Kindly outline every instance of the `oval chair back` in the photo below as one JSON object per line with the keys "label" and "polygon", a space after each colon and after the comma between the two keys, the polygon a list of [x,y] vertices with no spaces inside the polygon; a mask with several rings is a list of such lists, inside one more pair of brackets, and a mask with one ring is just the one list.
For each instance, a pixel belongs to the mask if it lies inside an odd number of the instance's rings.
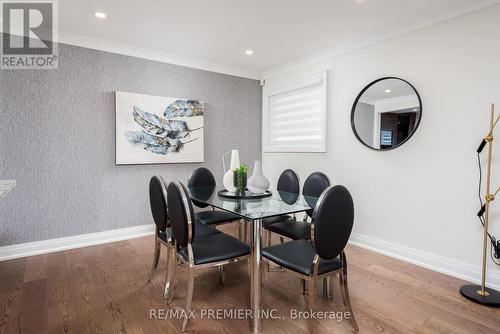
{"label": "oval chair back", "polygon": [[277,191],[299,194],[300,190],[300,183],[298,175],[292,170],[290,169],[286,169],[286,170],[282,172],[278,180],[277,187]]}
{"label": "oval chair back", "polygon": [[326,260],[334,259],[340,255],[347,244],[352,230],[354,218],[354,206],[352,197],[348,190],[344,186],[338,185],[329,187],[320,197],[314,210],[313,217],[313,227],[311,231],[311,237],[316,251],[320,257]]}
{"label": "oval chair back", "polygon": [[169,205],[170,220],[174,237],[178,245],[182,248],[187,247],[188,243],[191,243],[194,236],[194,211],[186,189],[182,183],[178,182],[171,182],[168,187],[167,192],[167,198]]}
{"label": "oval chair back", "polygon": [[[307,178],[304,183],[302,194],[305,198],[307,203],[307,197],[319,198],[326,188],[327,189],[331,184],[328,177],[324,173],[318,172],[312,172]],[[312,217],[313,213],[313,209],[306,211],[306,212],[309,217]],[[313,203],[308,203],[311,204]]]}
{"label": "oval chair back", "polygon": [[[188,188],[203,187],[216,187],[216,181],[214,176],[212,172],[207,168],[201,167],[194,170],[188,180]],[[209,206],[206,204],[204,204],[197,201],[192,202],[198,207],[203,208]]]}
{"label": "oval chair back", "polygon": [[165,184],[163,179],[159,176],[153,176],[149,183],[149,193],[150,205],[153,218],[156,226],[157,232],[164,232],[169,225],[168,213],[167,198],[167,192]]}

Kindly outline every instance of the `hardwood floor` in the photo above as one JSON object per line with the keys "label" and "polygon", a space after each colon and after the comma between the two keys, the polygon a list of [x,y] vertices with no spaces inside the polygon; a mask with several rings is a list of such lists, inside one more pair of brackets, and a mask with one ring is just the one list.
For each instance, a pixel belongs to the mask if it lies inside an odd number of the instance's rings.
{"label": "hardwood floor", "polygon": [[[185,269],[178,270],[173,304],[169,307],[162,302],[166,258],[163,250],[160,265],[152,282],[148,280],[153,251],[153,237],[137,239],[8,261],[0,262],[0,333],[174,333],[179,331],[181,319],[151,319],[150,312],[182,310],[185,294]],[[347,252],[349,264],[349,284],[353,309],[362,333],[500,333],[500,310],[483,307],[464,300],[457,292],[463,281],[349,245]],[[249,320],[228,319],[216,320],[201,317],[201,309],[245,309],[249,307],[249,287],[248,264],[238,263],[226,267],[226,284],[221,287],[217,269],[200,271],[196,276],[193,306],[196,310],[196,318],[189,322],[188,333],[249,333]],[[291,275],[279,272],[266,273],[263,297],[264,308],[277,310],[272,313],[285,319],[263,320],[263,333],[308,333],[307,319],[290,319],[290,310],[304,311],[307,296],[301,296],[299,279]],[[317,333],[344,333],[353,332],[350,321],[318,320]],[[323,311],[343,311],[338,281],[335,279],[333,300],[323,301],[318,292],[317,307]]]}

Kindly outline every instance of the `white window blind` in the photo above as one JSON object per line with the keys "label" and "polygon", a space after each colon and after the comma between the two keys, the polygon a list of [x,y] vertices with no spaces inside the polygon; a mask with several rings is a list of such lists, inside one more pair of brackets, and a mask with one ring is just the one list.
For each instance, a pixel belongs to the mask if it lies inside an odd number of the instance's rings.
{"label": "white window blind", "polygon": [[267,122],[264,130],[266,138],[265,151],[304,152],[325,152],[325,128],[326,98],[325,93],[326,77],[326,73],[309,77],[304,80],[286,88],[276,91],[268,96]]}

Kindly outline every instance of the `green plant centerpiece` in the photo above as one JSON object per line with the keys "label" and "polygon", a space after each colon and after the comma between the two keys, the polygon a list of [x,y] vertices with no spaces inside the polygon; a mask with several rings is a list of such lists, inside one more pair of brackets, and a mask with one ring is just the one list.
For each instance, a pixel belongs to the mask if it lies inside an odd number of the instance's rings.
{"label": "green plant centerpiece", "polygon": [[234,170],[234,185],[236,188],[236,193],[240,193],[240,194],[244,193],[247,185],[247,177],[249,169],[247,165],[243,164],[238,168]]}

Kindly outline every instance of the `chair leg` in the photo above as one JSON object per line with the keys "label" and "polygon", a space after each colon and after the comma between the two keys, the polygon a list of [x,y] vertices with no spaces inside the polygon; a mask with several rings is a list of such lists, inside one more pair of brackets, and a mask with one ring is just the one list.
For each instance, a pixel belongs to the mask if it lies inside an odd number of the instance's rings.
{"label": "chair leg", "polygon": [[306,295],[306,281],[305,279],[301,279],[302,293],[304,295]]}
{"label": "chair leg", "polygon": [[236,231],[236,237],[238,240],[242,240],[242,227],[241,220],[237,220],[235,225]]}
{"label": "chair leg", "polygon": [[[264,230],[266,234],[266,241],[267,247],[270,247],[271,245],[271,240],[272,234],[271,236],[271,231],[264,229]],[[266,267],[266,271],[269,272],[270,270],[270,264],[271,263],[267,262]]]}
{"label": "chair leg", "polygon": [[151,281],[153,277],[154,273],[158,266],[159,262],[160,255],[161,249],[161,244],[159,240],[155,237],[155,241],[154,239],[155,244],[155,248],[153,261],[152,268],[150,274],[149,281]]}
{"label": "chair leg", "polygon": [[328,276],[323,279],[323,297],[324,299],[328,299],[333,298],[333,285],[331,282],[331,276]]}
{"label": "chair leg", "polygon": [[173,290],[175,277],[176,267],[176,255],[175,246],[170,246],[167,250],[167,265],[166,280],[163,297],[165,302],[169,305],[172,301],[173,297]]}
{"label": "chair leg", "polygon": [[322,291],[323,297],[324,299],[328,299],[329,281],[327,277],[324,277],[322,283]]}
{"label": "chair leg", "polygon": [[329,278],[329,298],[333,299],[334,291],[334,277],[332,276],[327,277]]}
{"label": "chair leg", "polygon": [[315,320],[313,316],[312,317],[315,307],[315,298],[316,292],[315,294],[316,288],[316,281],[315,277],[310,277],[308,281],[309,281],[309,285],[308,306],[308,311],[311,313],[309,319],[309,325],[310,333],[314,333],[315,331]]}
{"label": "chair leg", "polygon": [[246,221],[242,220],[240,220],[240,224],[244,225],[243,226],[243,242],[247,242],[248,238],[248,225]]}
{"label": "chair leg", "polygon": [[221,285],[224,285],[225,283],[225,273],[224,268],[222,265],[217,268],[219,268],[220,280]]}
{"label": "chair leg", "polygon": [[185,332],[189,318],[189,317],[191,306],[192,299],[194,286],[194,278],[193,271],[194,271],[188,264],[188,280],[186,301],[186,305],[185,310],[187,315],[184,319],[182,324],[181,331],[183,333]]}
{"label": "chair leg", "polygon": [[343,260],[343,267],[342,271],[339,275],[339,279],[341,284],[341,292],[344,305],[348,312],[349,312],[351,321],[354,328],[357,332],[359,330],[352,308],[350,300],[347,278],[347,268],[345,259],[345,255],[342,254]]}

